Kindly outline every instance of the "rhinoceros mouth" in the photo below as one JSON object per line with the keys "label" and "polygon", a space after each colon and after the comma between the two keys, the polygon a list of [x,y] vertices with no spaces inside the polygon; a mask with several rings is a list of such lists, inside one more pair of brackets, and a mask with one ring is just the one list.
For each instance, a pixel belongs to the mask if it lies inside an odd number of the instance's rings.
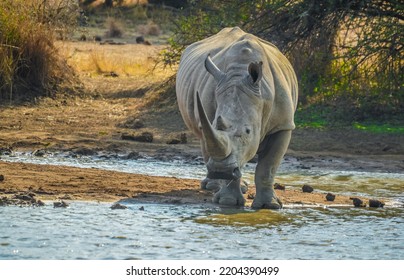
{"label": "rhinoceros mouth", "polygon": [[241,178],[242,176],[240,169],[237,167],[230,172],[220,171],[208,171],[207,177],[210,179],[216,179],[233,180],[237,180]]}

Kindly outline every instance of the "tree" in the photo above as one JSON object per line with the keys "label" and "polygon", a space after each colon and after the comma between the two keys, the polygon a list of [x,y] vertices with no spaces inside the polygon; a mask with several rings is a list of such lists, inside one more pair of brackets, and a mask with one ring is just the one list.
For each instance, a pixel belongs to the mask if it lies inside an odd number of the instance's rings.
{"label": "tree", "polygon": [[330,100],[342,99],[349,100],[351,105],[347,110],[358,109],[364,110],[363,101],[372,103],[367,110],[379,114],[404,111],[404,95],[401,89],[404,73],[403,64],[404,4],[397,0],[243,0],[239,1],[229,0],[216,1],[210,0],[191,1],[187,13],[177,21],[174,36],[171,40],[171,51],[165,53],[166,64],[176,63],[183,49],[189,44],[215,33],[225,26],[240,26],[246,31],[272,42],[289,57],[298,75],[300,83],[301,102],[306,103],[315,96],[327,94]]}

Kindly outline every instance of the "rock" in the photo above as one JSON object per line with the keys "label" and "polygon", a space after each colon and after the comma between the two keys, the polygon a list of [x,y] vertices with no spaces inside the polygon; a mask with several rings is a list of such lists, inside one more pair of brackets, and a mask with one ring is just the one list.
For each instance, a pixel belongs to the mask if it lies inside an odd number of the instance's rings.
{"label": "rock", "polygon": [[285,185],[279,183],[275,183],[274,185],[274,189],[281,190],[285,191],[286,187]]}
{"label": "rock", "polygon": [[314,191],[313,187],[312,187],[309,185],[303,185],[302,190],[302,191],[306,193],[310,193]]}
{"label": "rock", "polygon": [[13,154],[12,148],[4,147],[0,147],[0,156],[3,155],[7,155],[9,156]]}
{"label": "rock", "polygon": [[0,174],[0,182],[4,181],[5,179],[4,175]]}
{"label": "rock", "polygon": [[149,132],[144,132],[139,135],[134,135],[125,133],[121,135],[121,139],[123,140],[127,140],[141,142],[146,142],[151,143],[153,140],[153,134]]}
{"label": "rock", "polygon": [[143,158],[142,154],[141,156],[139,152],[133,151],[129,153],[125,158],[126,159],[132,160],[136,159]]}
{"label": "rock", "polygon": [[84,34],[82,34],[79,39],[81,41],[86,41],[87,39],[86,35]]}
{"label": "rock", "polygon": [[114,203],[116,204],[113,204],[110,208],[114,210],[119,209],[127,209],[127,206],[123,205],[119,203]]}
{"label": "rock", "polygon": [[169,144],[186,144],[187,142],[187,138],[186,133],[181,133],[181,134],[177,136],[177,137],[170,140],[165,143]]}
{"label": "rock", "polygon": [[331,193],[327,193],[326,198],[327,201],[334,201],[336,196],[337,195],[335,195]]}
{"label": "rock", "polygon": [[92,150],[94,149],[83,147],[81,147],[74,150],[74,152],[75,154],[83,156],[92,156],[96,155],[96,151]]}
{"label": "rock", "polygon": [[374,199],[369,199],[369,207],[378,208],[383,208],[385,204],[384,202]]}
{"label": "rock", "polygon": [[44,157],[46,153],[46,151],[42,149],[38,149],[40,150],[35,150],[32,154],[37,157]]}
{"label": "rock", "polygon": [[141,211],[144,211],[145,210],[144,206],[142,206],[138,209]]}
{"label": "rock", "polygon": [[93,40],[97,42],[101,42],[102,41],[102,37],[98,35],[95,35],[93,38]]}
{"label": "rock", "polygon": [[39,200],[36,201],[36,206],[43,207],[41,206],[45,206],[45,203],[43,201]]}
{"label": "rock", "polygon": [[28,194],[18,194],[14,196],[14,199],[16,199],[24,201],[30,201],[32,202],[36,200],[32,198],[34,197]]}
{"label": "rock", "polygon": [[142,44],[146,41],[145,40],[143,36],[140,36],[136,37],[136,43],[138,44]]}
{"label": "rock", "polygon": [[70,205],[69,204],[65,202],[62,200],[63,201],[55,202],[53,204],[54,208],[66,208]]}
{"label": "rock", "polygon": [[361,199],[357,198],[349,198],[353,201],[353,205],[356,207],[366,207],[366,203],[364,203]]}
{"label": "rock", "polygon": [[176,139],[172,139],[166,142],[168,144],[180,144],[180,140]]}

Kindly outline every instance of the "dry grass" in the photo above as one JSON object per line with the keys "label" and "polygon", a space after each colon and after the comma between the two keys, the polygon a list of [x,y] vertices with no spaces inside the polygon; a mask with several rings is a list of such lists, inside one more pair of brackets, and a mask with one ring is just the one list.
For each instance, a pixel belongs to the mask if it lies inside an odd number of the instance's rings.
{"label": "dry grass", "polygon": [[161,46],[149,46],[133,44],[121,45],[102,45],[90,42],[59,42],[59,47],[67,58],[70,65],[79,73],[92,76],[111,74],[111,71],[119,76],[128,77],[141,77],[145,79],[162,80],[174,74],[173,70],[156,67],[155,60],[163,47]]}
{"label": "dry grass", "polygon": [[140,34],[145,35],[157,36],[161,35],[162,32],[159,26],[155,23],[151,21],[150,21],[146,24],[142,24],[137,26],[137,30]]}
{"label": "dry grass", "polygon": [[[56,19],[51,17],[50,11],[56,7],[52,6],[42,6],[43,2],[31,0],[29,1],[18,0],[14,1],[9,0],[5,0],[0,3],[0,99],[8,99],[12,101],[20,99],[31,99],[32,97],[44,95],[53,95],[70,83],[72,88],[75,81],[74,74],[54,46],[54,25],[48,22],[44,23],[44,19],[51,21]],[[70,10],[69,1],[60,1],[54,2],[62,9]],[[57,16],[62,14],[58,11]]]}

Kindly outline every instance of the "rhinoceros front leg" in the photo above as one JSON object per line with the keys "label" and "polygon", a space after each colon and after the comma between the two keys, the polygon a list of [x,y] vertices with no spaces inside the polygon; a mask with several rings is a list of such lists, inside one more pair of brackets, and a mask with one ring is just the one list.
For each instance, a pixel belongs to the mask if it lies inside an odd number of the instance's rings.
{"label": "rhinoceros front leg", "polygon": [[232,206],[244,206],[245,202],[245,198],[243,197],[241,187],[240,188],[241,179],[240,179],[228,181],[227,185],[221,186],[220,190],[214,195],[213,202],[216,203],[223,205]]}
{"label": "rhinoceros front leg", "polygon": [[259,208],[278,209],[282,208],[282,203],[276,195],[273,186],[275,175],[289,144],[291,137],[291,133],[290,129],[285,131],[281,131],[269,136],[269,138],[265,145],[258,154],[258,162],[255,175],[256,195],[251,208],[261,209]]}

